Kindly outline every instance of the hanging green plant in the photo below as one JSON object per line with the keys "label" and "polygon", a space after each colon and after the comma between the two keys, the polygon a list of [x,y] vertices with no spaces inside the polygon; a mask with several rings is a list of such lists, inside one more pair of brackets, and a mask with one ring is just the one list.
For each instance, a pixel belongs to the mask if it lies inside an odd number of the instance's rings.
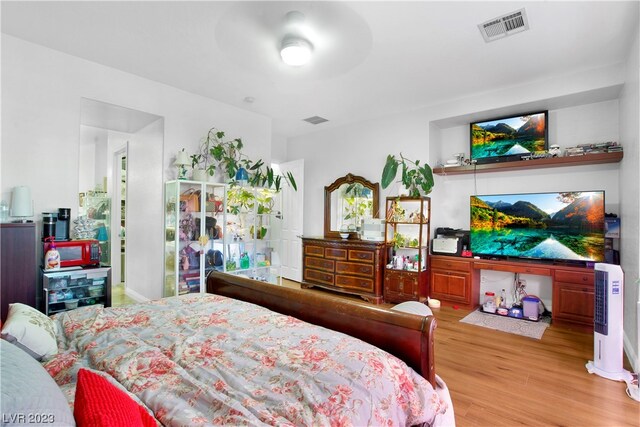
{"label": "hanging green plant", "polygon": [[239,169],[243,168],[247,171],[249,176],[248,183],[253,186],[262,186],[281,191],[284,181],[297,192],[297,185],[292,172],[287,172],[283,175],[276,174],[270,166],[265,165],[262,159],[255,161],[251,160],[242,151],[244,146],[241,138],[225,140],[225,132],[212,127],[201,142],[200,153],[191,155],[192,168],[200,167],[206,170],[209,175],[214,176],[217,167],[223,171],[229,180],[234,180]]}

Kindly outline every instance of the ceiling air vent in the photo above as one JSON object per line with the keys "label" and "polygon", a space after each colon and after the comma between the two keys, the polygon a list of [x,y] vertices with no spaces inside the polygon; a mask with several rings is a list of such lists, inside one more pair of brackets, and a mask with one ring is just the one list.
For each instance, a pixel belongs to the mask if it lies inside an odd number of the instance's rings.
{"label": "ceiling air vent", "polygon": [[316,125],[327,121],[329,120],[319,116],[313,116],[302,120],[311,124]]}
{"label": "ceiling air vent", "polygon": [[486,43],[492,41],[521,32],[529,29],[529,26],[525,10],[525,8],[497,17],[478,25],[478,26]]}

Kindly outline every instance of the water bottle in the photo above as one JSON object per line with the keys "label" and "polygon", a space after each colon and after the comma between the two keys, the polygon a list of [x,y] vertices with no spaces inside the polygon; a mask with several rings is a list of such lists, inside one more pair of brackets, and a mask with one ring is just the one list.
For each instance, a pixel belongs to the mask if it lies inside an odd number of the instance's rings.
{"label": "water bottle", "polygon": [[499,306],[502,308],[507,308],[506,292],[505,289],[502,289],[501,292],[501,301]]}

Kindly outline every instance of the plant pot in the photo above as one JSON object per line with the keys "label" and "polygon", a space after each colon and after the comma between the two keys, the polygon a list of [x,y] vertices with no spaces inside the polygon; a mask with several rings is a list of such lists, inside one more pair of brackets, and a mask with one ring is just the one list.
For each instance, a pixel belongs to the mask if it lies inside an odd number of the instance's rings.
{"label": "plant pot", "polygon": [[207,170],[201,169],[193,169],[192,178],[192,180],[196,181],[207,182],[209,176],[206,171]]}
{"label": "plant pot", "polygon": [[216,183],[225,183],[224,176],[224,174],[218,169],[216,169],[216,171],[213,176],[209,176],[209,182]]}

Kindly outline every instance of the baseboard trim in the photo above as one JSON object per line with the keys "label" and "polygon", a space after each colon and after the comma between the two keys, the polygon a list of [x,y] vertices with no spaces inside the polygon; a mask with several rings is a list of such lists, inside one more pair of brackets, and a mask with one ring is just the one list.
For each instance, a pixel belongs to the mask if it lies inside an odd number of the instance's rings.
{"label": "baseboard trim", "polygon": [[146,302],[150,301],[150,299],[128,288],[125,288],[125,295],[129,297],[137,302],[141,303],[142,302]]}
{"label": "baseboard trim", "polygon": [[629,339],[627,333],[624,334],[623,345],[624,351],[631,365],[634,372],[640,372],[640,355],[637,354],[633,346],[631,341]]}

